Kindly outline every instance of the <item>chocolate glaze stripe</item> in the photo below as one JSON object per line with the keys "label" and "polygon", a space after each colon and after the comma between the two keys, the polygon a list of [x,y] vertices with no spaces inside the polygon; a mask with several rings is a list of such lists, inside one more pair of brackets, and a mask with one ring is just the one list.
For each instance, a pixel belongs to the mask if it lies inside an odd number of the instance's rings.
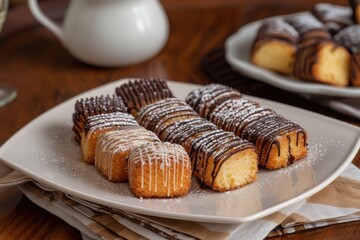
{"label": "chocolate glaze stripe", "polygon": [[272,19],[267,21],[263,24],[262,25],[259,30],[255,40],[255,44],[253,45],[252,50],[253,51],[264,42],[269,41],[267,40],[277,39],[294,45],[297,44],[297,43],[299,39],[299,35],[295,28],[288,23],[282,19]]}
{"label": "chocolate glaze stripe", "polygon": [[197,112],[191,112],[184,110],[180,111],[177,111],[173,113],[170,115],[166,115],[156,123],[156,125],[152,128],[153,130],[153,132],[157,133],[162,126],[164,126],[168,125],[167,122],[173,123],[171,122],[177,122],[177,120],[186,119],[191,119],[196,118],[199,116],[195,113]]}
{"label": "chocolate glaze stripe", "polygon": [[[203,124],[193,125],[191,121],[187,122],[187,124],[181,124],[182,120],[180,120],[180,124],[168,124],[162,119],[167,117],[164,113],[174,114],[175,116],[180,112],[169,110],[167,108],[172,108],[171,105],[187,105],[184,102],[181,104],[174,102],[171,104],[165,104],[160,101],[173,101],[169,99],[163,99],[154,103],[146,103],[144,100],[144,105],[136,115],[139,124],[148,128],[151,126],[152,130],[156,130],[159,137],[163,135],[167,138],[172,137],[171,142],[178,141],[184,141],[182,145],[186,144],[191,145],[189,141],[185,142],[189,139],[193,142],[198,140],[198,138],[202,135],[210,133],[210,134],[220,132],[218,136],[214,141],[218,147],[213,149],[211,152],[201,153],[206,155],[208,159],[203,159],[206,163],[215,159],[221,159],[221,161],[226,161],[232,156],[231,149],[237,149],[233,146],[241,146],[241,150],[246,150],[247,148],[251,148],[255,151],[254,145],[246,141],[246,144],[240,144],[243,140],[233,134],[217,129],[214,125],[207,122]],[[170,91],[167,87],[165,82],[158,83],[157,81],[144,80],[144,82],[135,81],[131,84],[142,84],[152,91],[157,91],[160,98],[164,93],[168,94]],[[126,90],[127,87],[130,87],[130,83],[125,86],[119,86],[121,91],[117,91],[117,93],[133,91],[134,87],[130,90]],[[196,161],[197,157],[202,158],[205,156],[201,155],[197,156],[193,155],[192,162]],[[124,96],[125,103],[134,96],[128,97]],[[226,154],[227,158],[220,157],[219,152]],[[214,176],[217,175],[217,171],[221,168],[217,168],[217,170],[211,174]],[[229,96],[220,94],[219,99]],[[202,179],[205,177],[197,175],[197,178]],[[198,121],[198,114],[194,119],[194,121]],[[206,169],[201,169],[200,171],[204,173]],[[166,88],[161,90],[158,89],[159,87]],[[219,141],[219,136],[221,137],[223,141]],[[238,93],[233,95],[233,97],[240,94]],[[213,166],[218,166],[215,162]],[[194,139],[190,138],[195,135]],[[132,111],[133,114],[137,111]],[[187,151],[190,151],[189,146]],[[215,178],[211,180],[214,182]],[[163,117],[159,117],[160,114]],[[161,121],[164,124],[160,124]],[[199,135],[199,129],[201,130]],[[186,136],[184,133],[185,130]]]}
{"label": "chocolate glaze stripe", "polygon": [[84,130],[85,122],[89,116],[91,116],[108,113],[119,112],[127,112],[127,108],[123,102],[122,98],[114,95],[111,97],[108,95],[105,96],[104,95],[89,98],[85,98],[77,100],[75,104],[75,111],[72,116],[73,124],[73,131],[75,134],[75,140],[80,143],[81,134]]}
{"label": "chocolate glaze stripe", "polygon": [[224,132],[220,130],[216,130],[214,131],[206,132],[194,141],[191,145],[189,153],[190,158],[192,162],[193,171],[201,176],[198,178],[200,178],[201,183],[203,182],[205,170],[201,163],[204,162],[208,161],[208,158],[204,158],[204,156],[199,153],[205,150],[202,148],[208,148],[208,150],[210,150],[208,145],[210,141],[220,137],[219,135],[224,133]]}
{"label": "chocolate glaze stripe", "polygon": [[201,118],[197,116],[198,117],[187,119],[185,119],[173,122],[169,124],[165,124],[161,126],[159,126],[155,133],[164,141],[169,141],[165,139],[167,139],[169,134],[173,134],[174,131],[179,128],[183,125],[191,124],[194,125],[199,121],[203,119]]}
{"label": "chocolate glaze stripe", "polygon": [[226,144],[227,148],[221,148],[217,155],[214,156],[214,167],[212,173],[211,172],[213,182],[211,183],[213,186],[214,180],[215,179],[216,179],[218,172],[222,165],[225,161],[227,159],[236,153],[237,153],[244,150],[245,149],[250,149],[250,148],[254,149],[254,146],[248,142],[239,138],[235,136],[234,137],[231,141],[231,142]]}
{"label": "chocolate glaze stripe", "polygon": [[157,112],[162,111],[162,110],[172,106],[185,106],[186,104],[179,100],[175,98],[167,98],[154,103],[156,104],[147,105],[147,107],[140,110],[137,115],[137,119],[139,122],[140,123],[144,124],[147,122],[152,121],[149,119],[149,115],[155,115],[152,113]]}
{"label": "chocolate glaze stripe", "polygon": [[[161,111],[163,112],[158,112],[154,111],[154,113],[150,113],[148,114],[140,120],[138,121],[142,124],[147,128],[152,131],[154,131],[154,128],[157,126],[164,116],[166,116],[165,114],[161,114],[169,111],[165,110]],[[195,117],[198,116],[193,113],[195,112],[190,112],[185,110],[180,110],[180,112],[187,113],[191,118],[191,116]],[[160,110],[164,109],[163,107],[162,109],[158,109]],[[175,113],[177,112],[176,110]],[[172,114],[174,114],[173,112]]]}
{"label": "chocolate glaze stripe", "polygon": [[127,105],[130,111],[138,112],[140,108],[147,105],[165,98],[170,98],[174,97],[163,79],[139,79],[134,81],[130,81],[122,85],[116,89],[116,94],[122,97]]}
{"label": "chocolate glaze stripe", "polygon": [[[279,138],[286,136],[289,140],[289,144],[291,139],[288,134],[292,132],[296,133],[296,146],[299,146],[299,137],[302,136],[306,140],[307,136],[305,130],[295,123],[277,114],[271,109],[262,107],[258,103],[242,98],[240,99],[230,99],[215,107],[211,114],[205,116],[218,126],[226,131],[230,131],[236,133],[236,136],[254,143],[259,155],[262,165],[265,166],[269,159],[270,153],[272,146],[277,146],[278,152],[277,151],[279,157],[281,153]],[[290,145],[288,145],[289,150],[288,161],[291,161],[295,157],[291,155],[291,150]],[[204,106],[197,106],[200,112]],[[200,89],[196,94],[202,93]],[[211,91],[206,93],[211,96]],[[306,146],[306,141],[304,142],[304,146]],[[213,89],[215,93],[217,91]]]}
{"label": "chocolate glaze stripe", "polygon": [[104,113],[113,112],[117,111],[118,112],[124,112],[128,111],[124,103],[120,97],[115,96],[111,97],[108,95],[106,96],[94,97],[77,100],[75,104],[75,114],[78,115],[94,115]]}
{"label": "chocolate glaze stripe", "polygon": [[211,123],[204,121],[196,125],[189,125],[189,124],[181,126],[177,131],[174,131],[168,139],[173,142],[183,145],[184,145],[185,141],[191,138],[196,134],[200,134],[204,132],[208,132],[217,130],[218,128],[214,125]]}
{"label": "chocolate glaze stripe", "polygon": [[[185,101],[197,112],[198,112],[202,118],[208,111],[209,113],[213,110],[213,106],[220,104],[228,99],[239,98],[241,97],[241,93],[229,87],[223,85],[217,84],[211,84],[203,88],[196,90],[190,93],[187,97]],[[204,105],[205,111],[203,111],[199,108],[203,107]],[[206,109],[209,107],[210,105],[210,109]]]}
{"label": "chocolate glaze stripe", "polygon": [[152,114],[148,114],[147,118],[149,123],[147,128],[152,131],[156,131],[154,130],[165,121],[167,117],[175,116],[176,115],[180,116],[180,115],[184,116],[188,116],[189,118],[198,116],[198,114],[189,106],[170,106],[167,108],[158,109],[161,111],[154,111],[150,113]]}

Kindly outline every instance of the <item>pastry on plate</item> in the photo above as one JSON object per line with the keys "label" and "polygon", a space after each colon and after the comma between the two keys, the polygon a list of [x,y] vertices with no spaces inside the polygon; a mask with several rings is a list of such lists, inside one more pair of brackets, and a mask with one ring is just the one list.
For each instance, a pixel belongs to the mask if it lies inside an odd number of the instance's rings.
{"label": "pastry on plate", "polygon": [[139,124],[143,126],[147,129],[156,133],[162,128],[182,120],[190,119],[198,117],[198,114],[189,106],[183,101],[179,100],[175,98],[165,98],[165,99],[158,101],[146,106],[139,111],[135,119],[139,122]]}
{"label": "pastry on plate", "polygon": [[313,82],[329,84],[334,86],[345,87],[349,85],[350,61],[350,53],[346,48],[339,44],[338,44],[331,40],[323,40],[300,47],[296,56],[294,71],[294,75],[300,79]]}
{"label": "pastry on plate", "polygon": [[121,98],[117,96],[112,96],[106,95],[108,96],[99,96],[88,98],[83,98],[76,101],[75,106],[75,111],[73,115],[73,130],[75,134],[75,140],[80,143],[81,139],[81,134],[84,130],[84,124],[88,117],[91,116],[107,113],[118,112],[127,112],[127,108]]}
{"label": "pastry on plate", "polygon": [[160,142],[157,136],[153,133],[140,126],[130,126],[126,127],[123,127],[119,129],[110,131],[100,134],[97,140],[96,148],[95,153],[95,165],[101,172],[105,176],[111,181],[118,182],[123,182],[128,180],[128,157],[132,149],[151,142]]}
{"label": "pastry on plate", "polygon": [[176,197],[186,195],[190,189],[191,183],[191,163],[188,155],[182,146],[176,144],[156,142],[153,142],[136,147],[130,152],[128,160],[128,173],[130,188],[137,197],[144,198],[155,198]]}
{"label": "pastry on plate", "polygon": [[[177,99],[165,97],[151,103],[146,103],[139,105],[139,110],[136,116],[137,121],[143,126],[154,131],[163,140],[181,144],[190,155],[194,174],[199,180],[202,185],[207,186],[217,191],[225,191],[237,188],[249,183],[253,182],[256,178],[258,159],[254,146],[250,143],[237,137],[232,133],[227,133],[205,120],[200,118],[198,114],[189,106],[183,101]],[[160,96],[156,91],[165,92],[171,92],[166,85],[162,85],[164,89],[157,89],[153,86],[159,85],[153,80],[136,81],[123,88],[139,84],[145,86],[146,92],[152,92],[151,95]],[[139,97],[133,97],[133,102],[140,102]],[[136,104],[128,102],[131,107]],[[124,89],[124,92],[128,90]]]}
{"label": "pastry on plate", "polygon": [[288,23],[295,28],[299,35],[301,45],[302,44],[308,44],[313,42],[316,41],[327,39],[331,39],[331,34],[326,30],[325,25],[321,22],[314,16],[310,13],[306,12],[304,13],[300,13],[286,16],[284,19]]}
{"label": "pastry on plate", "polygon": [[83,160],[88,163],[94,163],[95,157],[95,152],[97,139],[100,134],[105,132],[110,131],[126,126],[138,126],[138,124],[132,115],[128,113],[115,112],[113,113],[107,113],[93,116],[89,116],[85,122],[84,130],[81,134],[81,148],[83,156]]}
{"label": "pastry on plate", "polygon": [[352,25],[342,30],[337,34],[334,36],[334,40],[338,43],[343,45],[344,46],[349,50],[351,54],[350,67],[350,85],[359,87],[360,85],[360,25],[356,24],[357,25]]}
{"label": "pastry on plate", "polygon": [[315,5],[311,11],[313,15],[323,23],[325,24],[325,28],[333,35],[335,34],[342,29],[348,26],[353,24],[352,17],[352,9],[349,7],[331,4],[329,3],[319,3]]}
{"label": "pastry on plate", "polygon": [[[211,121],[220,128],[226,131],[232,132],[241,138],[253,143],[259,155],[259,164],[264,167],[270,169],[275,169],[287,166],[307,155],[307,134],[305,130],[297,124],[289,120],[278,114],[272,109],[263,107],[258,103],[250,100],[244,97],[239,97],[226,99],[220,104],[212,105],[213,110],[203,116],[207,119]],[[193,95],[197,95],[197,98],[208,98],[212,89],[215,94],[219,86],[217,83],[202,87],[207,91],[195,90],[189,93],[187,100],[194,99]],[[201,112],[201,107],[197,110]],[[190,105],[195,105],[190,102]]]}
{"label": "pastry on plate", "polygon": [[149,78],[151,79],[140,79],[123,84],[120,87],[116,88],[116,95],[121,96],[128,108],[130,113],[134,115],[139,111],[142,106],[147,105],[162,99],[174,97],[171,91],[167,87],[165,80],[161,79],[155,79]]}
{"label": "pastry on plate", "polygon": [[298,32],[289,24],[281,19],[274,19],[264,22],[258,31],[256,38],[252,46],[250,61],[257,65],[276,72],[283,74],[292,74],[294,65],[295,57],[297,49],[297,44],[299,37]]}

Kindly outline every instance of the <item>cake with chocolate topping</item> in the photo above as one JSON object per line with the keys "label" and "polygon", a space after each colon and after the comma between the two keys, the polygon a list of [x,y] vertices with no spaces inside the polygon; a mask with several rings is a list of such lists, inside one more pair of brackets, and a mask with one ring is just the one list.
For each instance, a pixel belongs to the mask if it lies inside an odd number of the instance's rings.
{"label": "cake with chocolate topping", "polygon": [[130,188],[137,197],[146,198],[157,197],[155,198],[166,197],[178,197],[187,194],[191,185],[191,163],[188,155],[182,146],[170,143],[153,142],[151,143],[145,144],[133,149],[130,153],[128,161],[129,182]]}
{"label": "cake with chocolate topping", "polygon": [[298,33],[292,26],[281,19],[273,19],[265,22],[260,28],[257,35],[252,47],[250,61],[255,64],[261,67],[283,74],[291,74],[293,71],[294,62],[297,49],[297,44],[299,37]]}
{"label": "cake with chocolate topping", "polygon": [[294,75],[303,80],[317,83],[321,83],[341,87],[345,87],[349,85],[350,61],[350,53],[346,48],[339,44],[338,44],[331,40],[323,40],[325,41],[320,41],[300,47],[296,56],[294,70]]}
{"label": "cake with chocolate topping", "polygon": [[[199,117],[194,110],[183,101],[166,96],[173,95],[163,80],[151,79],[153,80],[138,80],[122,85],[117,92],[122,98],[127,99],[125,102],[129,107],[136,106],[135,116],[140,125],[154,132],[163,140],[182,145],[190,156],[193,173],[204,187],[205,186],[221,192],[237,188],[250,183],[256,179],[258,160],[258,156],[255,151],[254,145],[236,136],[232,133],[226,132],[217,128],[216,126]],[[135,91],[135,89],[142,89],[144,94],[142,95]],[[168,93],[159,100],[162,91]],[[153,101],[151,96],[157,96],[157,101]],[[154,87],[162,84],[162,88]],[[125,93],[132,97],[123,96]],[[152,99],[149,101],[141,99]],[[220,94],[217,99],[221,99]]]}
{"label": "cake with chocolate topping", "polygon": [[[134,81],[130,81],[117,88],[116,89],[116,94],[122,98],[128,108],[130,113],[134,115],[139,111],[142,106],[150,104],[165,98],[169,98],[174,97],[170,90],[167,87],[165,80],[161,79],[139,79]],[[153,84],[147,84],[151,82]]]}
{"label": "cake with chocolate topping", "polygon": [[75,140],[80,143],[81,139],[81,135],[84,130],[84,125],[89,116],[93,116],[106,113],[121,112],[127,112],[127,108],[121,98],[117,96],[112,96],[106,95],[108,96],[99,96],[88,98],[84,98],[80,99],[75,102],[75,111],[73,114],[73,130],[75,134]]}
{"label": "cake with chocolate topping", "polygon": [[337,34],[334,36],[334,40],[338,43],[343,45],[344,46],[349,50],[351,54],[350,67],[350,84],[353,86],[360,86],[360,25],[352,25],[342,30]]}
{"label": "cake with chocolate topping", "polygon": [[157,136],[153,133],[140,126],[129,126],[127,127],[122,127],[119,129],[114,130],[105,132],[99,135],[97,139],[96,147],[95,152],[95,165],[101,172],[105,176],[111,181],[116,182],[123,182],[128,180],[128,158],[131,151],[136,148],[142,145],[153,142],[160,142]]}
{"label": "cake with chocolate topping", "polygon": [[83,155],[83,160],[88,163],[94,163],[95,159],[95,151],[97,139],[100,134],[127,126],[139,126],[138,124],[132,115],[128,113],[115,112],[113,113],[107,113],[93,116],[89,116],[85,122],[84,130],[81,134],[81,147]]}
{"label": "cake with chocolate topping", "polygon": [[290,15],[284,17],[284,20],[293,27],[297,31],[299,35],[300,40],[299,38],[300,43],[310,43],[320,41],[326,39],[331,39],[331,35],[330,34],[326,29],[323,23],[321,22],[310,13],[304,12],[306,13],[301,13]]}
{"label": "cake with chocolate topping", "polygon": [[[241,138],[253,143],[259,155],[259,164],[264,167],[270,169],[275,169],[287,166],[300,159],[306,156],[307,152],[307,134],[305,130],[297,124],[281,116],[271,109],[260,106],[258,103],[247,99],[243,97],[240,98],[229,95],[229,98],[225,98],[221,104],[214,104],[207,108],[213,109],[202,116],[209,120],[222,129],[233,133]],[[200,106],[192,99],[208,98],[220,88],[219,84],[211,84],[190,92],[186,99],[187,103],[199,112],[205,112],[201,109],[205,106]]]}
{"label": "cake with chocolate topping", "polygon": [[315,5],[311,11],[313,15],[323,23],[324,23],[326,29],[333,35],[335,34],[342,29],[348,26],[353,24],[352,17],[352,11],[350,7],[348,7],[337,5],[326,3],[320,3]]}
{"label": "cake with chocolate topping", "polygon": [[352,13],[356,14],[355,6],[358,1],[351,1],[353,6],[353,11],[348,7],[324,3],[315,4],[311,12],[298,13],[264,21],[258,31],[256,38],[253,43],[250,60],[254,64],[281,74],[291,74],[301,80],[330,85],[338,87],[356,86],[360,86],[360,73],[358,48],[359,42],[356,35],[359,31],[357,26],[351,18]]}

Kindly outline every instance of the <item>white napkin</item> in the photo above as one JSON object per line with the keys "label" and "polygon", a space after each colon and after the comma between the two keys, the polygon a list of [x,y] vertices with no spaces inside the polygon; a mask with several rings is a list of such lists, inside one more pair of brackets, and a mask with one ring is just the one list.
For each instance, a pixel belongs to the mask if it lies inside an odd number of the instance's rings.
{"label": "white napkin", "polygon": [[140,215],[116,209],[113,209],[90,202],[47,188],[42,185],[31,183],[23,184],[20,188],[27,197],[35,203],[61,218],[82,232],[88,237],[95,239],[120,239],[124,238],[133,239],[164,239],[168,238],[177,239],[262,239],[268,236],[273,236],[287,234],[302,230],[350,221],[356,221],[360,219],[360,170],[355,166],[351,164],[341,176],[324,189],[307,200],[286,208],[262,219],[242,224],[228,224],[204,223],[169,219]]}

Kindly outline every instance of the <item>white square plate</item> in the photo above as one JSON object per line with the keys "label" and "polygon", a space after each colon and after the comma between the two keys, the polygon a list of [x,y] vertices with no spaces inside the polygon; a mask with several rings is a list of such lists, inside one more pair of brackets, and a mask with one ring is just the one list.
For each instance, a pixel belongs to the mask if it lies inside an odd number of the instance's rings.
{"label": "white square plate", "polygon": [[[132,194],[127,183],[112,183],[106,180],[93,165],[85,164],[81,158],[80,146],[73,140],[72,123],[72,115],[76,99],[104,94],[115,94],[115,88],[128,80],[120,80],[89,91],[75,97],[57,106],[43,114],[31,122],[9,139],[0,149],[0,159],[6,164],[40,182],[56,189],[83,199],[107,206],[133,212],[155,216],[204,222],[237,223],[258,219],[304,199],[318,192],[340,175],[356,154],[360,145],[360,131],[357,127],[307,111],[282,104],[258,98],[250,97],[267,107],[271,107],[279,113],[303,126],[308,131],[309,139],[309,155],[304,159],[286,168],[272,171],[260,169],[257,180],[253,183],[239,189],[223,193],[215,192],[209,189],[201,188],[195,178],[187,196],[170,199],[139,199]],[[168,82],[169,86],[178,98],[184,99],[190,91],[201,86],[196,85],[172,82]]]}

